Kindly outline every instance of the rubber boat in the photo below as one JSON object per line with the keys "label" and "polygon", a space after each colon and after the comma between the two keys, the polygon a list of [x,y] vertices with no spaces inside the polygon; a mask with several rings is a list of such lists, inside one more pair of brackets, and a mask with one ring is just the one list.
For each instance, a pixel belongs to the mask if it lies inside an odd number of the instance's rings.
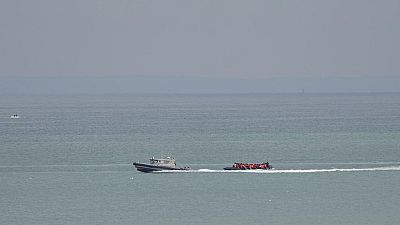
{"label": "rubber boat", "polygon": [[158,159],[153,157],[149,159],[150,161],[149,163],[145,163],[135,162],[133,164],[136,168],[139,171],[148,173],[151,172],[161,171],[170,170],[190,170],[190,168],[188,167],[177,167],[176,165],[176,161],[175,159],[171,157],[162,158]]}
{"label": "rubber boat", "polygon": [[253,170],[258,169],[265,170],[272,169],[272,167],[268,162],[264,163],[237,163],[235,162],[232,166],[228,167],[225,167],[224,170]]}
{"label": "rubber boat", "polygon": [[21,117],[19,115],[15,114],[9,117],[12,119],[18,119]]}

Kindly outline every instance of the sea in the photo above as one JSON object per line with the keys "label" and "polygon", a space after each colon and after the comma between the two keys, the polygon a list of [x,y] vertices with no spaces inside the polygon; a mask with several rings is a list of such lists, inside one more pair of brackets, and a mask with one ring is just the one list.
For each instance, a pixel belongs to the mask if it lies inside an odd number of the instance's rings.
{"label": "sea", "polygon": [[[328,225],[400,225],[400,93],[298,94],[202,94],[72,95],[0,96],[0,225],[110,225],[127,224],[150,225],[156,224],[171,225],[261,225],[315,224]],[[153,157],[173,156],[179,166],[190,166],[192,170],[176,172],[142,173],[131,165],[135,161],[146,162]],[[264,171],[224,171],[223,167],[229,166],[236,162],[259,163],[268,161],[275,169]],[[16,113],[20,118],[9,118]]]}

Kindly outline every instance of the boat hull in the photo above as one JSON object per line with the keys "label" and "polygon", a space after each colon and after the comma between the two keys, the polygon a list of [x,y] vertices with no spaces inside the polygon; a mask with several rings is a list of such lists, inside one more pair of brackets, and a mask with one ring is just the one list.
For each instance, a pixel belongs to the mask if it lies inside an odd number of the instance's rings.
{"label": "boat hull", "polygon": [[189,168],[170,167],[166,166],[152,165],[144,163],[140,163],[136,162],[132,164],[136,167],[136,169],[139,171],[147,173],[155,172],[160,171],[173,170],[171,171],[184,170],[189,170]]}

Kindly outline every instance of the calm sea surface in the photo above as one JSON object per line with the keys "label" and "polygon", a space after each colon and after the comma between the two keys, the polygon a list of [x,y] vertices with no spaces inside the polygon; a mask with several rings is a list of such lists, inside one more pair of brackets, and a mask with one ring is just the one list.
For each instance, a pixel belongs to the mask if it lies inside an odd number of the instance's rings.
{"label": "calm sea surface", "polygon": [[[73,224],[162,224],[166,225],[207,224],[229,225],[242,224],[333,224],[349,224],[370,225],[400,224],[400,94],[345,94],[261,95],[199,95],[65,96],[0,96],[0,224],[14,225]],[[149,157],[173,155],[180,166],[190,166],[194,170],[186,172],[146,174],[136,171],[131,163],[135,161],[145,162]],[[265,172],[225,172],[222,168],[236,162],[269,162],[277,169]],[[21,116],[18,120],[9,117],[16,113]]]}

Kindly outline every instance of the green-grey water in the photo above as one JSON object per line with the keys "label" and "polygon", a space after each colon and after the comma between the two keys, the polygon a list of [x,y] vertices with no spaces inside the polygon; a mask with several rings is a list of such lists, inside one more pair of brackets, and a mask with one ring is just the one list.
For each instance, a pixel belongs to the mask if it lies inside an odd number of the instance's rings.
{"label": "green-grey water", "polygon": [[[400,220],[398,211],[400,176],[400,94],[289,94],[285,95],[251,94],[245,95],[176,95],[32,96],[4,96],[0,98],[0,224],[232,224],[398,224]],[[137,172],[131,164],[134,161],[144,161],[153,156],[173,155],[181,166],[190,166],[194,170],[187,172],[147,174]],[[268,160],[276,170],[264,172],[226,172],[221,169],[236,161],[261,162]],[[16,113],[20,115],[19,119],[9,118]]]}

